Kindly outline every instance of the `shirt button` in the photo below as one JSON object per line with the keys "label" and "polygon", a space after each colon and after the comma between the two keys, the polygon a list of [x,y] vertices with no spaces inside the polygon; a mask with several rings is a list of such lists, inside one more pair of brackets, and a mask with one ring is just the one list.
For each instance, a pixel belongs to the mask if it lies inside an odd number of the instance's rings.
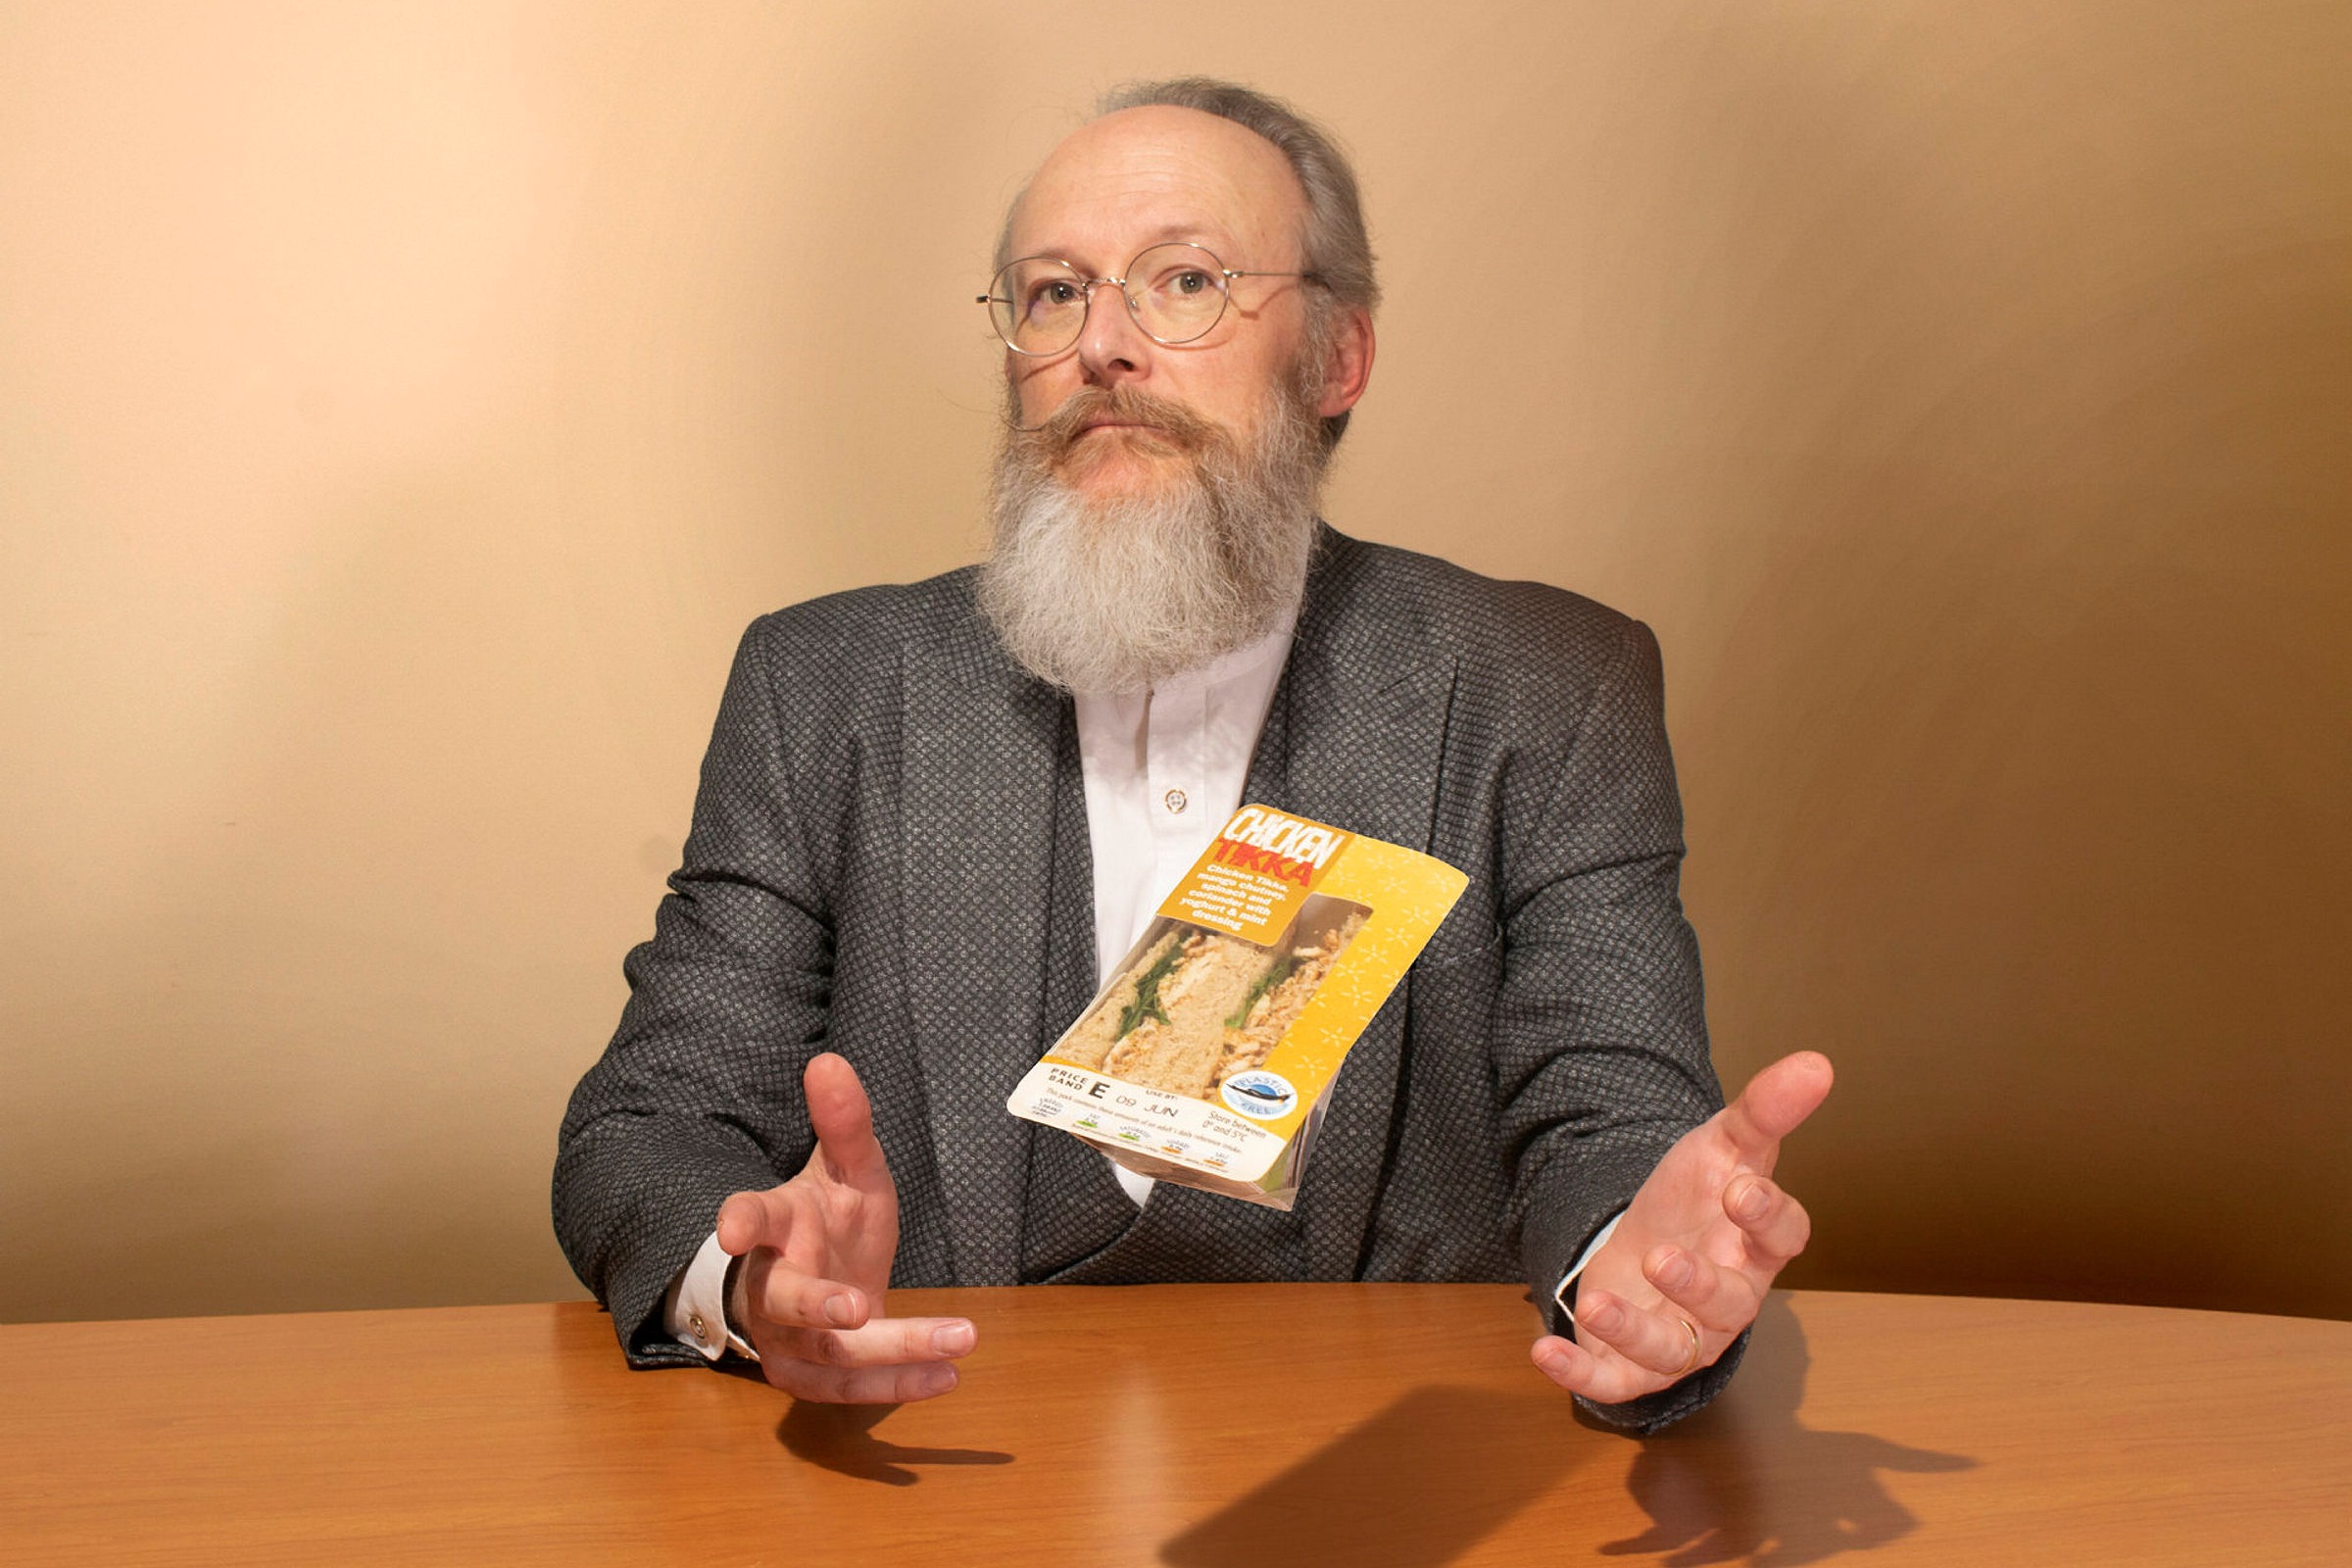
{"label": "shirt button", "polygon": [[705,1344],[709,1344],[709,1332],[703,1315],[698,1312],[692,1312],[689,1317],[689,1325],[697,1341]]}
{"label": "shirt button", "polygon": [[1163,796],[1163,806],[1172,814],[1182,814],[1188,806],[1188,798],[1185,792],[1180,789],[1169,789]]}

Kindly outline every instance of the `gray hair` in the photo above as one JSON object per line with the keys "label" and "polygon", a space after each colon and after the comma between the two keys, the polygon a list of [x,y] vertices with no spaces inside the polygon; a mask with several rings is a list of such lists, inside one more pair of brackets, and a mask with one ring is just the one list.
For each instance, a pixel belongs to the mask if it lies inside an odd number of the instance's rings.
{"label": "gray hair", "polygon": [[[1161,106],[1189,109],[1228,120],[1260,136],[1282,153],[1302,187],[1306,202],[1300,236],[1301,266],[1320,279],[1329,299],[1309,312],[1308,350],[1319,353],[1329,345],[1340,307],[1376,311],[1380,294],[1356,178],[1346,154],[1329,132],[1283,101],[1240,84],[1205,75],[1122,83],[1103,94],[1097,104],[1097,118],[1134,108]],[[1322,420],[1324,450],[1336,446],[1350,417],[1346,411]],[[1015,199],[1007,211],[997,248],[997,266],[1006,263]]]}

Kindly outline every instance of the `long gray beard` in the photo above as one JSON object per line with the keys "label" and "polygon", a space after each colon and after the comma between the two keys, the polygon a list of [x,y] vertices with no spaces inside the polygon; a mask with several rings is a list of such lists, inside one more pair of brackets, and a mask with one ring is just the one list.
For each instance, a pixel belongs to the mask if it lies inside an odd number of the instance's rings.
{"label": "long gray beard", "polygon": [[[1009,430],[999,454],[990,502],[996,546],[980,576],[979,602],[1012,658],[1043,680],[1077,692],[1139,690],[1261,639],[1298,606],[1315,540],[1317,491],[1326,460],[1316,417],[1298,387],[1284,387],[1250,448],[1179,407],[1125,389],[1082,389],[1037,431]],[[1190,456],[1190,473],[1161,496],[1090,501],[1054,473],[1084,421],[1102,411],[1160,424]]]}

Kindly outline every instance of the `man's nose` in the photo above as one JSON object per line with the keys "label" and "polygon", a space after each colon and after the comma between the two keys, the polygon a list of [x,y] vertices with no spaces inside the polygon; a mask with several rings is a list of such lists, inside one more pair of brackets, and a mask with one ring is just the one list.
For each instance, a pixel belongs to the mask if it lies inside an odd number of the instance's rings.
{"label": "man's nose", "polygon": [[1090,303],[1076,350],[1090,382],[1112,385],[1147,374],[1150,368],[1152,340],[1142,331],[1129,307],[1121,284],[1105,280],[1095,282],[1090,291]]}

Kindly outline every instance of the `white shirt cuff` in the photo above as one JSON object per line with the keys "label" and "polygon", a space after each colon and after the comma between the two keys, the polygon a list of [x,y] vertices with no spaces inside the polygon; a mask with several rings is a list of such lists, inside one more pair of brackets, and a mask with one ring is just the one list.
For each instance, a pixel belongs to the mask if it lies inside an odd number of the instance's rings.
{"label": "white shirt cuff", "polygon": [[757,1361],[758,1351],[730,1329],[724,1298],[726,1276],[732,1257],[721,1249],[714,1231],[704,1243],[692,1261],[672,1280],[664,1298],[664,1324],[673,1339],[713,1362],[730,1350]]}
{"label": "white shirt cuff", "polygon": [[1552,1298],[1571,1327],[1575,1326],[1575,1318],[1567,1303],[1569,1291],[1600,1249],[1610,1240],[1625,1215],[1621,1210],[1605,1223],[1587,1246],[1555,1288]]}

